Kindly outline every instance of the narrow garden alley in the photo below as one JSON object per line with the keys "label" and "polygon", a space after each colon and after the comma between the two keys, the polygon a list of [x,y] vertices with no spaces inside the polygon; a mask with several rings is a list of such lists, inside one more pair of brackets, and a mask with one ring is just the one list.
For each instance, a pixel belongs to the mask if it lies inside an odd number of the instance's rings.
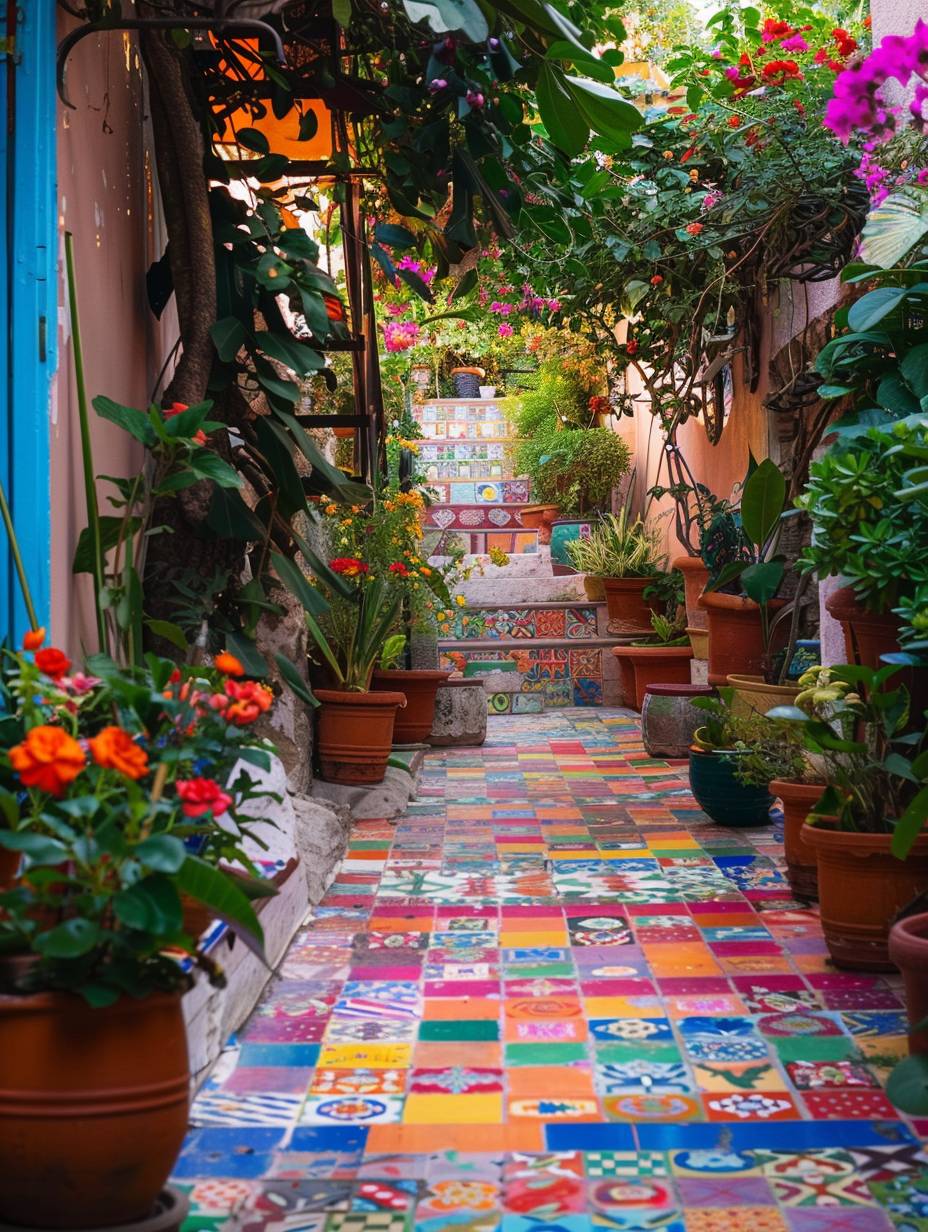
{"label": "narrow garden alley", "polygon": [[192,1200],[188,1229],[367,1231],[429,1230],[585,1232],[594,1227],[682,1232],[917,1232],[928,1226],[928,1163],[917,1141],[928,1127],[899,1115],[880,1088],[888,1068],[906,1048],[906,1016],[893,978],[839,973],[829,964],[816,913],[793,901],[777,863],[783,848],[777,829],[715,827],[695,805],[679,767],[646,756],[636,717],[609,709],[570,709],[537,715],[492,717],[485,747],[432,752],[425,763],[419,796],[398,823],[358,822],[339,877],[291,948],[255,1014],[233,1041],[193,1106],[192,1127],[174,1177]]}

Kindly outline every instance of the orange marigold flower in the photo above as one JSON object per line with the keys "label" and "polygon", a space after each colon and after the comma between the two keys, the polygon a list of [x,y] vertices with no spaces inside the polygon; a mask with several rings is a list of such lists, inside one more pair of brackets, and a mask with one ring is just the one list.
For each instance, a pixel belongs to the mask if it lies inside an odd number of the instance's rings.
{"label": "orange marigold flower", "polygon": [[224,675],[238,677],[245,675],[245,670],[240,660],[233,654],[227,651],[223,651],[215,656],[214,663],[215,668]]}
{"label": "orange marigold flower", "polygon": [[46,636],[46,631],[43,626],[37,629],[28,631],[24,636],[23,641],[23,651],[34,651],[39,649],[42,645]]}
{"label": "orange marigold flower", "polygon": [[263,713],[269,709],[273,701],[273,694],[270,689],[254,681],[239,682],[228,678],[225,683],[225,692],[230,701],[223,713],[227,721],[239,726],[244,726],[253,722]]}
{"label": "orange marigold flower", "polygon": [[33,787],[59,797],[63,794],[68,784],[80,774],[86,765],[86,757],[79,743],[61,728],[48,725],[41,725],[33,728],[28,732],[23,742],[11,748],[9,752],[10,762],[25,787]]}
{"label": "orange marigold flower", "polygon": [[334,558],[328,562],[330,567],[334,572],[350,577],[366,574],[369,570],[368,564],[356,558],[349,558]]}
{"label": "orange marigold flower", "polygon": [[117,726],[107,726],[88,741],[94,762],[103,769],[114,769],[128,778],[135,780],[142,778],[148,773],[148,756],[145,750],[139,746],[125,730]]}
{"label": "orange marigold flower", "polygon": [[35,663],[41,672],[56,680],[67,674],[71,666],[71,661],[60,649],[49,647],[37,651],[35,655]]}

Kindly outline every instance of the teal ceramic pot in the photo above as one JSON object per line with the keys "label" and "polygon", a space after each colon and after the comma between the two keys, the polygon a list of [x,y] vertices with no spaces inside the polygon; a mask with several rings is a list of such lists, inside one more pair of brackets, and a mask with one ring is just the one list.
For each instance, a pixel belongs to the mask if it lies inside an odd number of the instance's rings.
{"label": "teal ceramic pot", "polygon": [[711,819],[721,825],[733,827],[757,827],[769,824],[769,811],[774,801],[768,789],[742,785],[735,776],[732,761],[738,756],[737,752],[721,755],[715,751],[704,751],[694,747],[691,751],[689,769],[692,794],[700,806]]}
{"label": "teal ceramic pot", "polygon": [[568,551],[568,545],[572,540],[589,538],[592,528],[592,522],[586,518],[562,518],[554,521],[551,528],[551,558],[552,570],[555,576],[562,576],[577,573],[572,565]]}

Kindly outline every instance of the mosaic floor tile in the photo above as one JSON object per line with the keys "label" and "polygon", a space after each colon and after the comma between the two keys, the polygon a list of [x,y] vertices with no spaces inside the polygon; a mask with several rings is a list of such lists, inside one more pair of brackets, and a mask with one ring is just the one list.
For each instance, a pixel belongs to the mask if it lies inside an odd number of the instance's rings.
{"label": "mosaic floor tile", "polygon": [[[688,794],[685,765],[669,766],[644,755],[636,719],[622,713],[579,709],[491,718],[484,747],[433,752],[425,760],[418,798],[394,825],[376,819],[355,824],[348,856],[326,898],[296,937],[265,997],[198,1095],[175,1179],[192,1195],[191,1232],[592,1232],[598,1229],[676,1232],[928,1232],[928,1161],[909,1123],[900,1120],[881,1087],[907,1043],[898,980],[831,969],[815,911],[790,901],[783,876],[781,828],[734,831],[708,823]],[[537,697],[561,688],[560,661],[546,659],[536,673]]]}

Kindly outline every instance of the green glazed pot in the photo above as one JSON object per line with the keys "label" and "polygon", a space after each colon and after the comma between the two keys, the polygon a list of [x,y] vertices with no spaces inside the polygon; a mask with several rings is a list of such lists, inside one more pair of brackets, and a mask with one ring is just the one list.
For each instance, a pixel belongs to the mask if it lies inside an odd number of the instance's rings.
{"label": "green glazed pot", "polygon": [[552,571],[556,577],[575,573],[568,550],[568,544],[573,540],[589,538],[593,526],[589,518],[562,518],[554,521],[551,528],[551,557]]}
{"label": "green glazed pot", "polygon": [[692,794],[705,813],[718,824],[733,827],[760,827],[769,823],[769,811],[774,801],[766,787],[744,786],[735,776],[732,760],[738,756],[738,752],[727,752],[723,757],[718,751],[703,750],[694,745],[691,749],[689,769]]}

